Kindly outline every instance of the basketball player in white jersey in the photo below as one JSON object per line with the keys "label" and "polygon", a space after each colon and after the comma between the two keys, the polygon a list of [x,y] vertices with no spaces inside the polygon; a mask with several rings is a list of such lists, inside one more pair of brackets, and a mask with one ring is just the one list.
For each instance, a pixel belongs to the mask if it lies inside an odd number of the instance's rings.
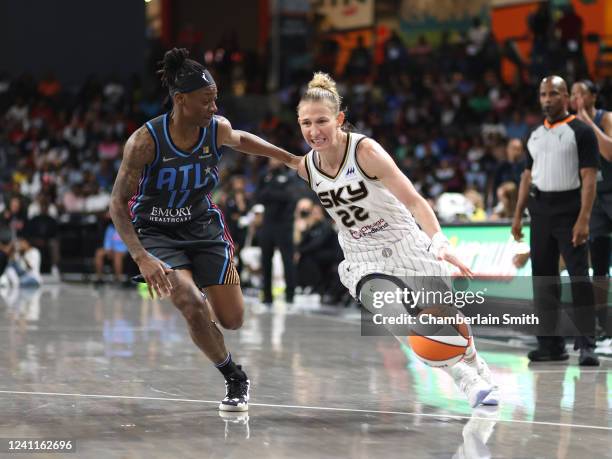
{"label": "basketball player in white jersey", "polygon": [[[471,272],[452,252],[432,209],[382,147],[375,141],[362,135],[342,131],[345,115],[340,109],[341,100],[331,76],[316,72],[298,106],[298,120],[304,139],[312,149],[301,162],[298,168],[299,175],[307,181],[339,228],[339,240],[346,259],[339,266],[340,279],[354,297],[358,300],[362,281],[373,275],[450,277],[450,264],[456,266],[463,275],[471,276]],[[487,366],[471,344],[464,359],[451,367],[448,371],[473,407],[483,404],[498,405],[497,395]],[[367,309],[372,306],[361,300]]]}

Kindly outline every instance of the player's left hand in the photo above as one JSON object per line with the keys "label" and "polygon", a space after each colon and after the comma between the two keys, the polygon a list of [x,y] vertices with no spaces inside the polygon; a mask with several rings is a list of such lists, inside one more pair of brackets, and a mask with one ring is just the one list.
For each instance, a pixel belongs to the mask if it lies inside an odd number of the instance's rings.
{"label": "player's left hand", "polygon": [[437,256],[438,260],[444,260],[457,267],[462,275],[469,278],[473,278],[474,276],[473,272],[463,263],[459,260],[457,256],[452,252],[451,246],[444,246],[439,249]]}
{"label": "player's left hand", "polygon": [[289,162],[286,163],[286,166],[294,170],[297,170],[300,163],[302,159],[302,157],[293,155]]}

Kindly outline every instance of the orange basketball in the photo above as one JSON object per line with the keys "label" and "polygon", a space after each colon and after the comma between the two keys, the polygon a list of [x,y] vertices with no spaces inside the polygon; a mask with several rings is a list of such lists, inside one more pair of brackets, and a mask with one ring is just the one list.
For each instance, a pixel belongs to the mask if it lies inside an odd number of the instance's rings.
{"label": "orange basketball", "polygon": [[411,329],[411,333],[408,337],[408,342],[412,350],[420,360],[433,367],[449,367],[460,361],[464,356],[471,341],[471,329],[467,323],[461,323],[464,316],[456,309],[449,306],[427,308],[420,312],[417,318],[417,323]]}

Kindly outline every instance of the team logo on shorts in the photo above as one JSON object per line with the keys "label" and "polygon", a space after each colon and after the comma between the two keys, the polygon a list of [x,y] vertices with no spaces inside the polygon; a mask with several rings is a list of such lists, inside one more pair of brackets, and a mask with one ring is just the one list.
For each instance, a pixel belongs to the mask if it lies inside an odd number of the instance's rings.
{"label": "team logo on shorts", "polygon": [[388,258],[392,256],[392,250],[389,248],[384,248],[382,251],[382,255],[384,258]]}
{"label": "team logo on shorts", "polygon": [[193,206],[189,205],[181,208],[165,208],[153,206],[149,216],[149,221],[164,223],[181,223],[190,221],[192,219],[192,215],[191,211]]}

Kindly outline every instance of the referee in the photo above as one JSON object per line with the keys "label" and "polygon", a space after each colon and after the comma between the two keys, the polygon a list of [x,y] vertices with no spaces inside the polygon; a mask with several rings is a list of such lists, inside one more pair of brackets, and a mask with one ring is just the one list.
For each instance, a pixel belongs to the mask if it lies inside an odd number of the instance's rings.
{"label": "referee", "polygon": [[547,330],[546,336],[538,336],[538,348],[528,353],[530,361],[559,361],[568,359],[564,337],[551,335],[557,325],[559,314],[559,255],[563,257],[570,276],[574,313],[574,321],[579,330],[573,347],[580,350],[579,364],[585,366],[598,366],[599,360],[595,353],[594,324],[594,299],[593,288],[588,275],[588,254],[587,245],[590,216],[595,196],[595,186],[599,155],[596,136],[591,127],[568,113],[569,96],[566,83],[560,76],[549,76],[542,80],[539,90],[539,99],[545,118],[544,123],[536,128],[530,135],[527,144],[528,153],[525,169],[521,178],[518,201],[512,226],[512,233],[517,242],[522,239],[522,217],[524,210],[528,207],[531,219],[530,239],[534,293],[534,303]]}

